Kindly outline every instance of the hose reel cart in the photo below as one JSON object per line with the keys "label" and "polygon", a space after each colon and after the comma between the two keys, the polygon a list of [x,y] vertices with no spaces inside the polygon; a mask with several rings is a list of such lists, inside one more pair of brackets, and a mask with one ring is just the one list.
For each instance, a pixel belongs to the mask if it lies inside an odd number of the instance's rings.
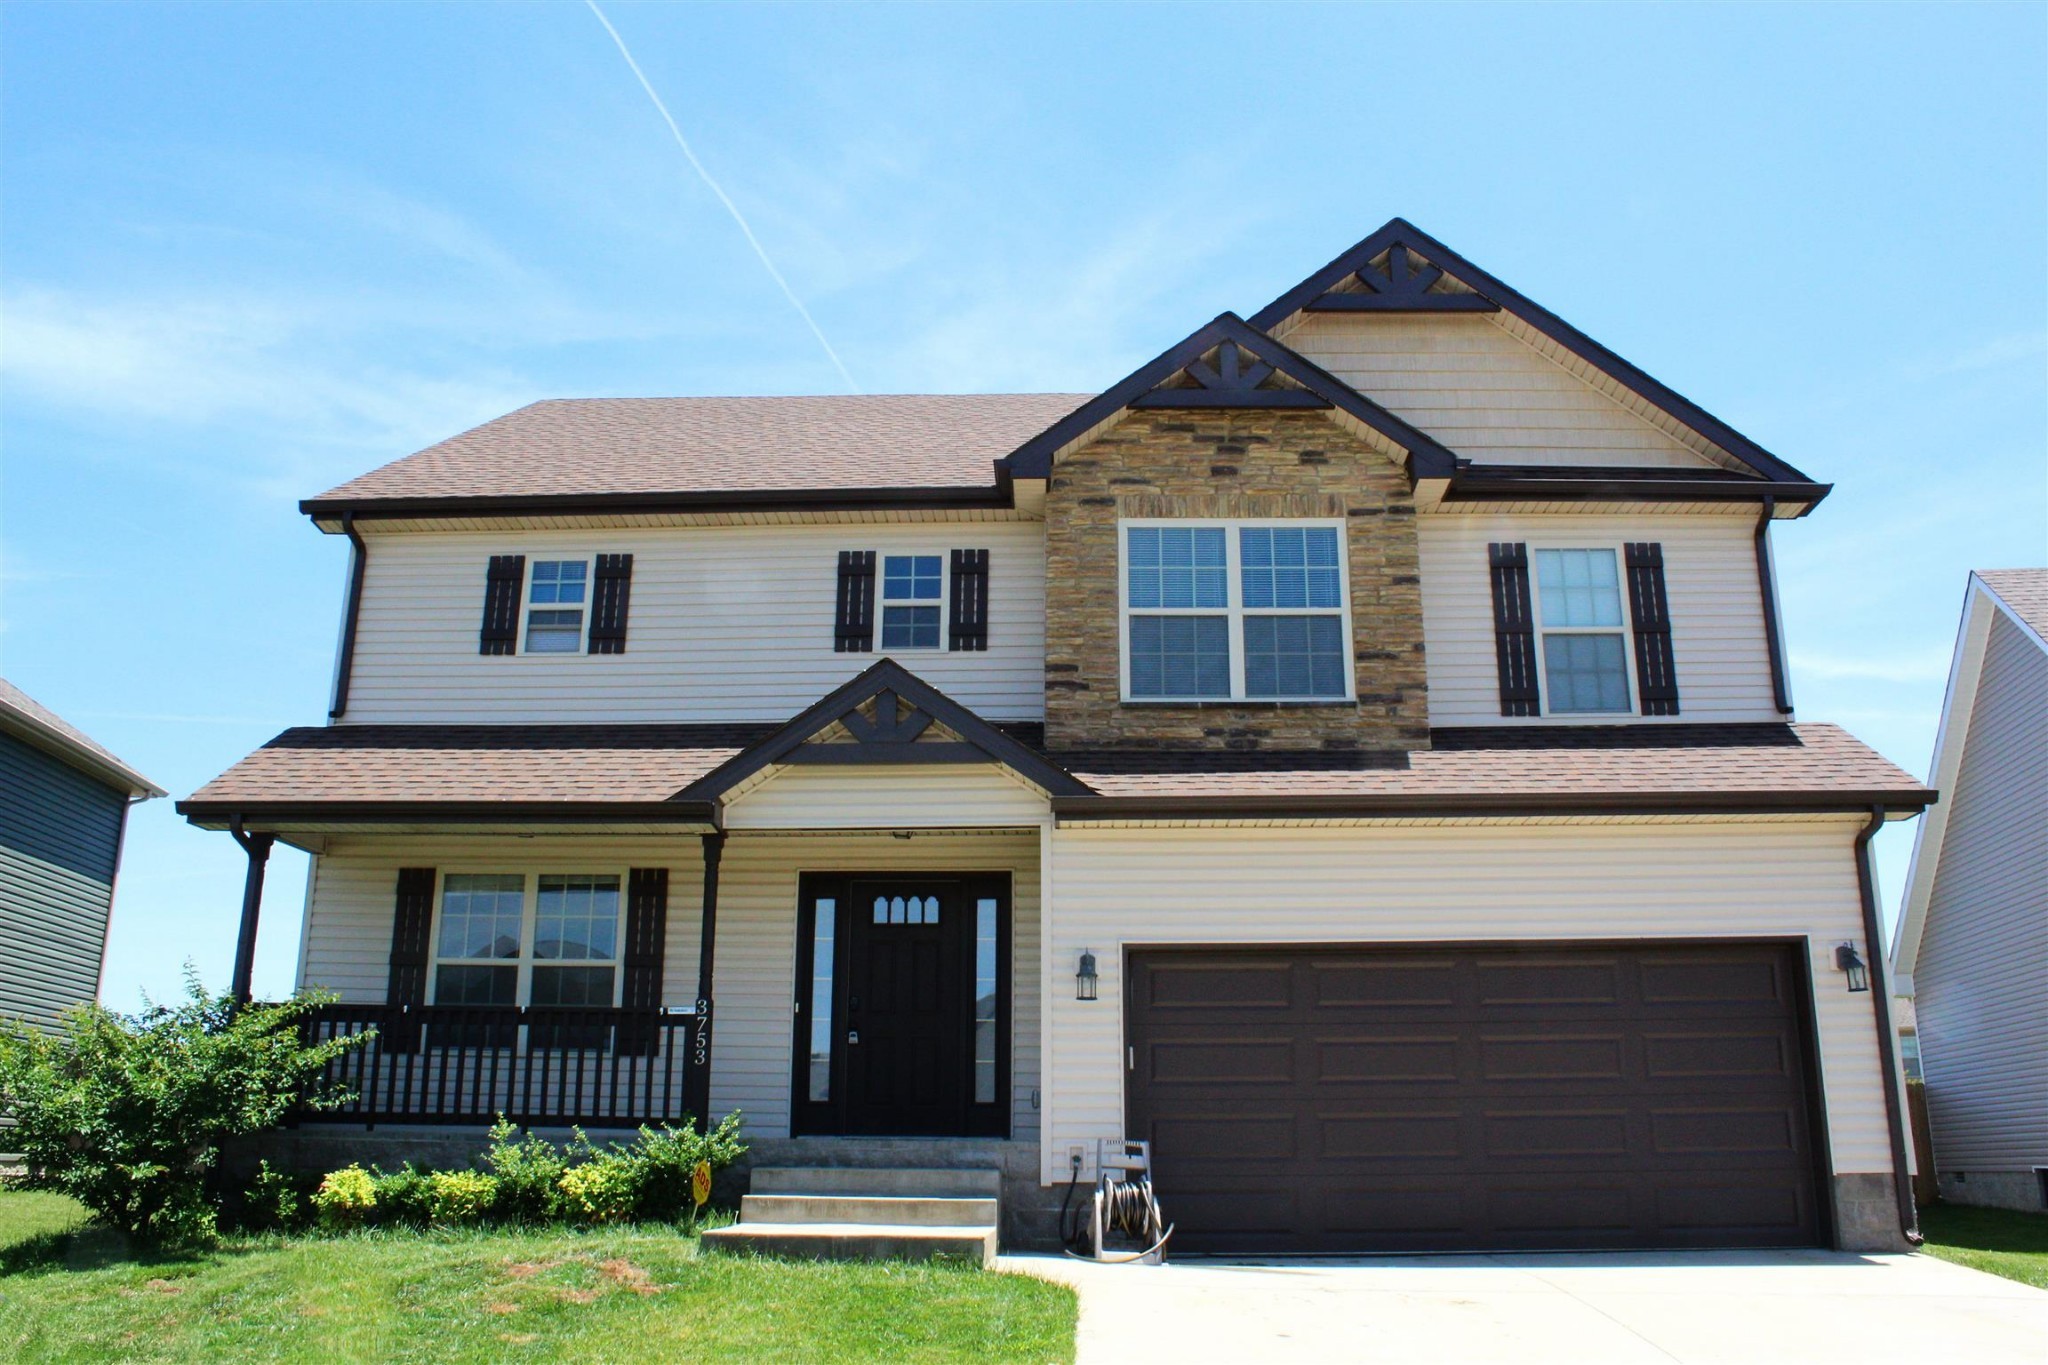
{"label": "hose reel cart", "polygon": [[1163,1264],[1165,1246],[1174,1229],[1166,1224],[1152,1186],[1149,1141],[1098,1139],[1096,1146],[1096,1184],[1086,1210],[1071,1207],[1080,1179],[1080,1164],[1076,1153],[1073,1176],[1062,1204],[1060,1230],[1068,1254],[1105,1263]]}

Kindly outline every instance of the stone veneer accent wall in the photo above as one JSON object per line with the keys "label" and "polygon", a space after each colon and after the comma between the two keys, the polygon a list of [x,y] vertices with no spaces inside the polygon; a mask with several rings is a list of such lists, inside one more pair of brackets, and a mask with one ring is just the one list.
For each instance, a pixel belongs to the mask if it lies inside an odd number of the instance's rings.
{"label": "stone veneer accent wall", "polygon": [[[1138,410],[1093,443],[1060,459],[1052,472],[1047,497],[1047,741],[1050,748],[1411,750],[1429,747],[1429,726],[1415,514],[1406,471],[1317,412],[1203,412]],[[1122,518],[1339,517],[1346,519],[1357,696],[1353,702],[1307,706],[1265,703],[1127,704],[1121,701],[1117,525]]]}

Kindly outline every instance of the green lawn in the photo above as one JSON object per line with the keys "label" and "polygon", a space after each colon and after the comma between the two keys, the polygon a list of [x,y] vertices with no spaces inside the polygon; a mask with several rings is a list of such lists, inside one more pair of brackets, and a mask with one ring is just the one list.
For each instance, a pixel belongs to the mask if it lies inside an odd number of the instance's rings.
{"label": "green lawn", "polygon": [[12,1361],[178,1361],[198,1359],[449,1361],[656,1359],[660,1360],[1069,1362],[1073,1359],[1076,1309],[1072,1291],[1033,1279],[958,1267],[793,1263],[696,1255],[696,1241],[659,1227],[596,1232],[391,1232],[242,1240],[201,1256],[137,1258],[100,1230],[74,1231],[83,1220],[68,1200],[0,1192],[0,1357]]}
{"label": "green lawn", "polygon": [[2048,1215],[1941,1203],[1920,1209],[1920,1227],[1926,1239],[1924,1251],[1942,1259],[2048,1290]]}

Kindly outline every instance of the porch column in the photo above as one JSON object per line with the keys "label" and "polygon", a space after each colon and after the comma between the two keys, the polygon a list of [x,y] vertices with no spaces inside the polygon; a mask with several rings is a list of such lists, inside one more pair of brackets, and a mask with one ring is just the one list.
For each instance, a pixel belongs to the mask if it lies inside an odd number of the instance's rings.
{"label": "porch column", "polygon": [[699,970],[694,1027],[686,1077],[685,1101],[687,1109],[697,1117],[707,1133],[711,1127],[711,1070],[713,1018],[713,995],[719,874],[726,833],[719,831],[702,835],[703,875]]}
{"label": "porch column", "polygon": [[237,1003],[247,1003],[252,997],[253,964],[266,865],[275,837],[268,833],[249,834],[244,831],[242,817],[234,816],[230,823],[230,833],[245,852],[248,860],[231,984],[231,996]]}

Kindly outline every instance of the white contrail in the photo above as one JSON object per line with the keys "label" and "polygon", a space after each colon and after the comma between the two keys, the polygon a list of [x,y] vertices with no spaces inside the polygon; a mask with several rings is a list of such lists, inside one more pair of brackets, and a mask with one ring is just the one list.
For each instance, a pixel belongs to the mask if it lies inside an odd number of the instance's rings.
{"label": "white contrail", "polygon": [[634,58],[624,41],[594,0],[585,1],[610,36],[627,64],[656,107],[690,164],[734,219],[763,266],[804,321],[841,375],[851,392],[860,393],[859,386],[808,310],[776,267],[740,211],[695,155],[676,122]]}

